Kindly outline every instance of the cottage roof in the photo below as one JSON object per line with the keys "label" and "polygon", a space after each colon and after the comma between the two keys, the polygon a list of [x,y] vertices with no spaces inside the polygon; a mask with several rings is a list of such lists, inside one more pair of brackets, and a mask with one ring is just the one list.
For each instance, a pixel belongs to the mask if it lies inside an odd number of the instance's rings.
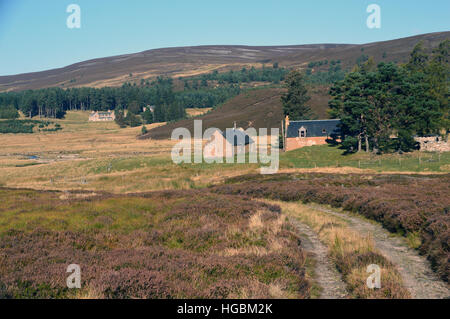
{"label": "cottage roof", "polygon": [[290,138],[299,136],[299,129],[303,127],[307,130],[306,137],[325,137],[333,135],[339,135],[340,131],[339,127],[340,121],[339,119],[331,119],[329,120],[312,120],[294,121],[290,121],[287,130],[287,137]]}
{"label": "cottage roof", "polygon": [[240,146],[254,143],[254,142],[250,137],[250,136],[245,133],[245,131],[237,129],[232,128],[234,129],[227,128],[225,131],[221,132],[222,135],[228,142],[229,143],[234,146]]}

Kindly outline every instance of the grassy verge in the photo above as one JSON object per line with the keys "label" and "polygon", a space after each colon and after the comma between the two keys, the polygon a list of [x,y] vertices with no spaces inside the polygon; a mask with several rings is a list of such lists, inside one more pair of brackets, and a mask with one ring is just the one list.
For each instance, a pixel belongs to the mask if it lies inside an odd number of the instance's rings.
{"label": "grassy verge", "polygon": [[[290,203],[278,201],[265,201],[269,204],[281,206],[282,212],[297,219],[312,228],[318,235],[321,241],[326,244],[329,250],[329,255],[336,267],[341,272],[352,298],[393,298],[397,299],[410,298],[408,291],[403,287],[401,278],[395,267],[374,248],[374,244],[370,237],[365,237],[353,231],[348,227],[347,222],[340,218],[332,216],[297,203]],[[382,287],[379,289],[369,289],[366,284],[366,280],[369,274],[366,271],[368,265],[375,264],[381,267],[381,279]]]}
{"label": "grassy verge", "polygon": [[280,159],[280,168],[305,168],[328,167],[351,167],[363,169],[368,169],[379,172],[395,171],[422,172],[450,172],[450,152],[445,152],[441,154],[428,152],[414,152],[401,154],[390,154],[376,155],[364,153],[344,155],[344,151],[335,146],[323,145],[307,147],[281,154]]}

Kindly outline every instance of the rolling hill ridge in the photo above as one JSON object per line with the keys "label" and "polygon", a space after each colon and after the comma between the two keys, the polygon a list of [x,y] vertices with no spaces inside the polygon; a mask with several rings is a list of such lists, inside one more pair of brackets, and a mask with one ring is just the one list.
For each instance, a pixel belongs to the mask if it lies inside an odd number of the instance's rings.
{"label": "rolling hill ridge", "polygon": [[426,48],[433,48],[440,42],[450,37],[450,32],[439,32],[392,40],[359,45],[353,44],[323,44],[280,46],[263,46],[217,45],[155,49],[132,54],[94,59],[74,64],[61,68],[38,72],[4,76],[0,76],[0,91],[14,91],[58,86],[63,88],[87,86],[94,87],[119,86],[126,82],[133,82],[158,76],[184,77],[207,73],[213,70],[225,71],[231,69],[239,69],[245,66],[260,66],[266,63],[278,62],[281,67],[306,67],[307,63],[326,59],[333,60],[342,60],[342,67],[351,67],[362,54],[374,57],[375,62],[384,61],[405,62],[416,42],[423,41]]}

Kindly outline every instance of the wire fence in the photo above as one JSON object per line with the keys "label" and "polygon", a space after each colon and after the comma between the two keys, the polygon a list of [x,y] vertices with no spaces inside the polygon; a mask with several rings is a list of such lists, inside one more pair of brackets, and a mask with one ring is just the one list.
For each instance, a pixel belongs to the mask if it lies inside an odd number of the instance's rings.
{"label": "wire fence", "polygon": [[439,170],[441,165],[450,164],[448,156],[442,156],[441,153],[423,153],[416,155],[394,155],[387,157],[375,156],[369,159],[356,159],[330,160],[325,158],[316,160],[305,159],[296,161],[296,167],[307,168],[330,167],[354,167],[362,169],[378,168],[389,169],[409,169],[414,170],[430,168]]}

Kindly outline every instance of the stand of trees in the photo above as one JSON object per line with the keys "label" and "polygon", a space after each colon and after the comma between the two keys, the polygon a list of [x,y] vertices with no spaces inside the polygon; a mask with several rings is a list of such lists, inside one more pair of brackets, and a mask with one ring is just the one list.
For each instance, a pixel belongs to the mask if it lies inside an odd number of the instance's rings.
{"label": "stand of trees", "polygon": [[375,67],[372,59],[367,59],[365,63],[355,67],[343,80],[336,83],[330,90],[332,98],[329,103],[331,117],[340,118],[342,122],[341,130],[343,135],[342,146],[349,151],[360,151],[364,148],[367,152],[371,150],[375,152],[408,151],[415,147],[414,135],[446,134],[449,128],[449,107],[448,103],[450,70],[448,60],[450,40],[441,43],[433,52],[431,56],[427,55],[420,42],[413,50],[409,62],[401,67],[393,63],[381,63]]}
{"label": "stand of trees", "polygon": [[168,79],[158,78],[156,84],[151,88],[153,90],[153,94],[150,98],[154,107],[153,113],[147,106],[144,112],[144,105],[133,99],[128,105],[126,116],[122,107],[119,107],[116,112],[116,122],[122,127],[129,126],[134,127],[143,124],[149,124],[155,122],[174,121],[186,117],[185,107],[176,99],[176,96],[173,90],[173,83],[172,79]]}
{"label": "stand of trees", "polygon": [[187,79],[184,80],[185,88],[190,88],[197,89],[208,86],[208,81],[216,81],[220,84],[236,84],[252,82],[269,82],[277,84],[284,80],[285,76],[289,73],[289,70],[285,68],[280,68],[276,62],[275,62],[272,67],[263,67],[259,69],[252,67],[249,69],[243,68],[239,71],[235,71],[231,70],[227,72],[220,73],[216,70],[211,73]]}
{"label": "stand of trees", "polygon": [[186,89],[182,92],[176,94],[175,98],[177,102],[181,104],[185,108],[202,108],[213,107],[223,103],[228,99],[237,95],[241,92],[239,85],[231,84],[232,85],[220,86],[214,89],[206,88],[201,88],[197,90],[192,89],[186,90]]}
{"label": "stand of trees", "polygon": [[[313,62],[308,63],[308,69],[306,70],[306,74],[305,81],[311,84],[329,84],[334,83],[343,79],[346,73],[342,69],[341,64],[341,60],[332,60],[329,64],[327,59],[323,61]],[[328,70],[324,71],[317,70],[313,72],[313,67],[320,67],[324,65],[328,65]]]}
{"label": "stand of trees", "polygon": [[18,115],[16,110],[21,110],[25,116],[30,117],[38,116],[52,118],[63,118],[67,110],[92,110],[96,111],[117,110],[115,111],[126,110],[136,115],[142,114],[144,107],[151,105],[155,106],[155,117],[146,111],[142,115],[147,123],[176,120],[185,116],[185,107],[213,107],[240,93],[240,87],[236,85],[226,85],[215,88],[189,89],[174,93],[172,78],[159,78],[148,87],[140,87],[126,83],[122,86],[117,88],[106,87],[97,89],[85,87],[64,89],[58,88],[52,88],[14,92],[0,93],[0,118],[12,118]]}

